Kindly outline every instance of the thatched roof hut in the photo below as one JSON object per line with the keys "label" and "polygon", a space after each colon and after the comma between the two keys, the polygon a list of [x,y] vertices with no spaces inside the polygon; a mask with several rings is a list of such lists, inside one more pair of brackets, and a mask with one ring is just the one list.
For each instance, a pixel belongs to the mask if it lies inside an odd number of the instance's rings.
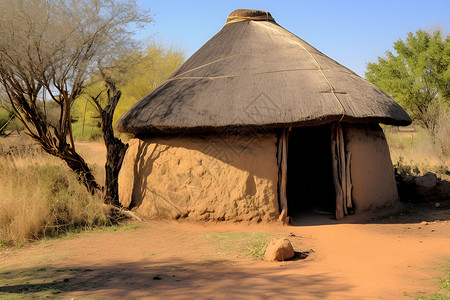
{"label": "thatched roof hut", "polygon": [[[124,167],[127,179],[121,182],[122,203],[140,208],[142,213],[152,216],[211,218],[216,219],[270,219],[281,214],[281,219],[285,219],[288,207],[317,206],[312,199],[318,196],[334,200],[319,200],[336,210],[337,218],[357,209],[361,210],[384,205],[396,200],[397,195],[388,148],[379,124],[408,125],[412,120],[401,107],[380,89],[325,55],[301,39],[277,24],[268,11],[238,9],[230,14],[224,27],[194,54],[165,82],[127,111],[115,125],[120,131],[134,134],[139,139],[133,140]],[[164,164],[187,161],[191,164],[204,164],[198,176],[191,173],[185,181],[195,181],[201,191],[196,195],[169,182],[181,173],[175,165],[153,178],[159,172],[154,164],[159,161]],[[314,167],[302,169],[307,164],[305,160],[314,161],[324,175],[320,181],[327,181],[325,189],[313,184],[319,190],[315,196],[310,183],[315,174]],[[226,180],[236,182],[243,180],[243,186],[231,197],[236,186],[227,187]],[[139,172],[139,166],[148,165],[148,160],[152,163],[151,171]],[[142,154],[146,146],[152,148],[152,155]],[[212,187],[214,180],[219,180],[220,184]],[[227,168],[238,169],[229,174]],[[385,191],[380,192],[380,183]]]}

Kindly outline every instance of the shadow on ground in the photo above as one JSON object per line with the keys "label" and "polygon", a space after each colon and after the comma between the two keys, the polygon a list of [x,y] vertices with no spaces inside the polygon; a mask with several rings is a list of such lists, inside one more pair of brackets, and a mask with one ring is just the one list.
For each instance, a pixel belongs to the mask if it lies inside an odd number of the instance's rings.
{"label": "shadow on ground", "polygon": [[302,211],[295,213],[292,217],[292,226],[311,226],[324,225],[347,224],[406,224],[419,223],[423,221],[429,222],[438,221],[450,221],[450,200],[439,203],[439,207],[436,207],[435,203],[403,203],[396,208],[386,209],[381,209],[371,212],[359,212],[354,215],[347,216],[342,219],[337,221],[333,215],[319,214],[312,211]]}
{"label": "shadow on ground", "polygon": [[160,261],[156,263],[149,261],[120,263],[97,267],[88,266],[73,268],[38,268],[22,269],[6,272],[0,272],[0,297],[11,297],[19,294],[26,297],[50,297],[68,293],[69,297],[91,296],[126,298],[149,297],[180,298],[222,298],[263,298],[267,297],[288,298],[306,297],[323,298],[352,288],[341,281],[327,273],[302,275],[291,272],[293,268],[297,269],[303,267],[302,262],[278,263],[259,263],[257,268],[244,267],[238,263],[227,261],[212,261],[204,263],[187,263],[179,258],[171,261]]}

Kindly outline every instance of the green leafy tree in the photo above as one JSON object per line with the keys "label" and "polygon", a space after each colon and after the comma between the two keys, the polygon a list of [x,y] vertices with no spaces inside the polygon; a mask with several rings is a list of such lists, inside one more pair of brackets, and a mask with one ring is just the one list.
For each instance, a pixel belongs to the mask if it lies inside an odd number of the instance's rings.
{"label": "green leafy tree", "polygon": [[386,57],[379,57],[377,62],[367,64],[366,79],[378,86],[390,95],[410,113],[413,119],[421,120],[425,127],[433,131],[439,111],[438,107],[448,107],[450,96],[450,36],[444,38],[440,30],[430,32],[419,30],[415,33],[409,33],[406,39],[395,42],[393,47],[396,53],[386,51]]}

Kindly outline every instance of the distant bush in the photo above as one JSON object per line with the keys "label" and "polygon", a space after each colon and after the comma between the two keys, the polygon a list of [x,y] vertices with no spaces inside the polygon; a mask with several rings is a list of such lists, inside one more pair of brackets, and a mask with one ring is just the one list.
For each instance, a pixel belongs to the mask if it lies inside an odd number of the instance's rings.
{"label": "distant bush", "polygon": [[15,131],[23,130],[23,125],[19,124],[21,122],[19,122],[15,119],[9,120],[12,116],[12,114],[5,110],[0,107],[0,136],[4,135],[8,132]]}
{"label": "distant bush", "polygon": [[72,127],[73,133],[75,141],[103,141],[103,135],[101,127],[98,126],[98,124],[92,124],[91,120],[89,124],[84,124],[84,127],[81,121],[79,121],[71,125],[73,126]]}
{"label": "distant bush", "polygon": [[403,157],[400,156],[397,162],[397,163],[394,164],[394,168],[396,172],[397,173],[402,175],[409,176],[415,175],[416,176],[420,174],[420,170],[418,166],[414,164],[414,163],[411,159],[410,164],[405,163]]}

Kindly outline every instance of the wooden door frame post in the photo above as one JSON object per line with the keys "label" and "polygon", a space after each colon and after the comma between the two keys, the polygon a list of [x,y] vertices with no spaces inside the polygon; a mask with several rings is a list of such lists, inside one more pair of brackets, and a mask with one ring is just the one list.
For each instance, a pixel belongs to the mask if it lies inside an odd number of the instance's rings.
{"label": "wooden door frame post", "polygon": [[280,138],[278,144],[278,166],[280,171],[279,174],[279,186],[280,208],[280,214],[278,220],[284,223],[289,224],[288,210],[287,197],[287,193],[286,189],[287,185],[287,162],[288,150],[287,152],[289,131],[285,127]]}

